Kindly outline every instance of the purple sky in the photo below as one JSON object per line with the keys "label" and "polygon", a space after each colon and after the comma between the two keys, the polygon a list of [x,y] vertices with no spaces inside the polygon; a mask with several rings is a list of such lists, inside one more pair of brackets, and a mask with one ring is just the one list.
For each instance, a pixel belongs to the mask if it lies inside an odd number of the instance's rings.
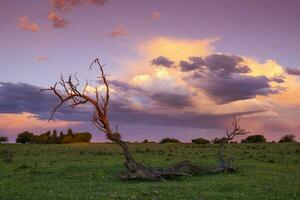
{"label": "purple sky", "polygon": [[[0,0],[0,25],[1,29],[0,46],[0,83],[26,83],[38,87],[47,87],[57,80],[61,74],[78,73],[80,78],[85,79],[95,80],[95,72],[88,71],[88,66],[94,58],[99,57],[106,66],[106,72],[111,75],[111,79],[132,83],[133,77],[138,75],[142,72],[148,72],[148,67],[141,64],[156,53],[149,53],[145,56],[138,48],[157,38],[173,38],[173,41],[183,41],[208,40],[214,38],[219,40],[209,44],[214,49],[208,54],[217,53],[252,58],[258,63],[265,63],[268,59],[274,61],[282,68],[296,68],[300,66],[300,38],[300,1],[294,0],[205,0],[154,0],[150,1],[142,0],[39,0]],[[226,115],[215,128],[208,126],[190,127],[173,124],[167,126],[151,122],[129,122],[120,118],[121,129],[125,138],[132,140],[140,140],[147,138],[157,140],[165,136],[174,137],[187,141],[194,137],[201,136],[211,138],[222,134],[227,127],[228,118],[227,114],[243,113],[253,111],[244,109],[252,106],[242,102],[255,100],[269,113],[276,112],[279,117],[272,119],[283,125],[291,115],[298,117],[298,113],[286,114],[300,105],[299,100],[291,104],[283,103],[290,95],[277,97],[271,88],[279,91],[277,86],[255,87],[262,87],[260,91],[237,97],[230,96],[226,99],[240,101],[244,105],[234,105],[232,112],[224,111],[228,107],[216,108],[215,113]],[[293,123],[286,126],[280,125],[276,132],[266,124],[275,123],[264,115],[263,120],[267,123],[259,126],[253,130],[264,132],[268,138],[277,138],[284,133],[292,133],[298,136],[299,127]],[[196,87],[211,99],[217,99],[216,107],[219,107],[218,99],[224,100],[224,94],[219,94],[218,89],[203,84],[195,86],[194,82],[188,82],[188,92],[182,92],[190,94],[190,89]],[[145,104],[163,93],[171,94],[171,87],[158,92],[148,88],[143,94],[132,93],[130,99]],[[0,100],[0,120],[8,120],[7,114],[20,114],[24,112],[40,115],[38,108],[24,109],[21,105],[20,110],[11,109]],[[12,139],[20,129],[9,128],[4,124],[0,124],[0,134],[9,135]],[[71,126],[80,130],[92,130],[90,123],[82,123],[78,125],[59,125],[57,129]],[[271,75],[257,73],[247,61],[250,68],[255,71],[252,77],[243,78],[243,73],[241,80],[251,84],[253,76],[264,75],[271,81]],[[281,88],[297,88],[298,83],[286,76],[286,84]],[[157,112],[171,112],[168,107],[161,104],[157,107]],[[14,100],[25,97],[20,92],[11,96]],[[194,109],[182,108],[179,114],[189,113]],[[182,52],[174,47],[174,51],[179,55],[178,60],[185,60],[179,56]],[[41,127],[27,127],[32,130],[43,131]],[[176,59],[166,55],[159,55],[167,57],[177,63]],[[254,124],[253,117],[246,117],[250,122]],[[248,91],[248,85],[244,86],[243,91]],[[201,110],[200,114],[209,114],[205,111]],[[0,98],[6,96],[0,91]],[[235,84],[240,84],[240,76]],[[9,123],[14,123],[12,116]],[[271,108],[271,104],[279,109]],[[284,75],[279,73],[274,75],[279,76]],[[210,77],[209,81],[216,81]],[[5,91],[4,84],[1,91]],[[227,101],[229,108],[231,102]],[[272,84],[268,82],[262,84]],[[270,88],[270,92],[265,91]]]}

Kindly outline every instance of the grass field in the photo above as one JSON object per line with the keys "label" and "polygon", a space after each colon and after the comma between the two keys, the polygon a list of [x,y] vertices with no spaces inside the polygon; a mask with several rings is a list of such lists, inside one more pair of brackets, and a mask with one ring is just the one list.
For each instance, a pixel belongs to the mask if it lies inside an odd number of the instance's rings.
{"label": "grass field", "polygon": [[[237,200],[247,199],[256,200],[270,199],[275,200],[300,199],[300,143],[275,144],[269,143],[267,144],[230,144],[226,146],[226,153],[236,157],[235,165],[239,167],[238,173],[232,174],[208,175],[178,178],[161,182],[121,181],[115,176],[116,172],[123,169],[123,158],[118,147],[112,144],[81,144],[59,145],[26,145],[10,144],[0,145],[0,151],[2,155],[0,162],[0,200],[13,200],[22,199],[26,200],[91,199],[106,199],[177,200],[216,200],[220,199]],[[130,147],[136,159],[150,166],[167,166],[180,160],[190,160],[196,163],[206,165],[214,164],[218,145],[172,144],[152,144],[131,144]],[[12,162],[7,161],[6,156],[12,153]]]}

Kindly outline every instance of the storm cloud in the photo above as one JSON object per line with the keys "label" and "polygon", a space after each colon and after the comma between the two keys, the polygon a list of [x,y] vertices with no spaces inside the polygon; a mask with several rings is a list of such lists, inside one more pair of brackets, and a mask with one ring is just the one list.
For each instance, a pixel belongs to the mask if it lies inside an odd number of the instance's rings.
{"label": "storm cloud", "polygon": [[[113,122],[134,124],[138,123],[143,124],[148,124],[163,126],[193,127],[198,128],[213,128],[222,127],[225,121],[230,119],[233,116],[240,115],[246,115],[254,113],[263,112],[263,110],[259,110],[244,112],[239,112],[227,114],[208,114],[204,113],[182,112],[175,113],[165,112],[156,113],[152,110],[136,109],[131,106],[131,102],[123,98],[112,98],[109,105],[110,109],[109,115]],[[12,113],[17,114],[25,112],[35,114],[35,116],[41,119],[49,119],[52,110],[58,102],[57,97],[52,94],[47,92],[38,94],[41,88],[39,87],[24,83],[2,83],[0,85],[0,113]],[[67,105],[59,109],[55,115],[55,119],[70,121],[90,121],[92,113],[90,107],[81,107],[74,110],[70,109]],[[189,101],[187,97],[181,96],[175,96],[171,94],[157,94],[153,96],[153,100],[156,100],[162,103],[179,107],[183,105],[189,105]]]}
{"label": "storm cloud", "polygon": [[192,71],[196,69],[199,69],[204,66],[205,62],[204,61],[201,57],[189,57],[189,61],[191,62],[184,61],[180,61],[180,62],[179,66],[181,67],[181,71],[185,72]]}
{"label": "storm cloud", "polygon": [[272,94],[277,94],[282,90],[278,88],[273,88],[270,84],[271,81],[279,83],[284,83],[284,77],[280,76],[269,79],[265,76],[253,76],[248,74],[251,70],[244,62],[243,58],[235,55],[213,54],[203,58],[199,57],[193,57],[188,59],[193,62],[180,61],[181,72],[192,72],[185,78],[186,82],[202,91],[218,104],[223,104],[241,100],[245,100],[254,98],[259,95],[264,96]]}
{"label": "storm cloud", "polygon": [[192,106],[192,102],[189,96],[187,95],[180,94],[166,93],[153,93],[155,94],[151,95],[152,99],[158,103],[159,104],[163,106],[177,108],[181,108],[185,107]]}
{"label": "storm cloud", "polygon": [[156,65],[160,66],[159,65],[170,68],[171,67],[173,66],[174,62],[163,56],[159,56],[159,57],[153,59],[151,62],[152,65]]}
{"label": "storm cloud", "polygon": [[228,76],[213,75],[205,78],[207,79],[204,81],[199,80],[199,85],[205,92],[207,94],[215,100],[219,104],[223,104],[232,102],[240,100],[245,100],[254,98],[258,95],[266,96],[270,94],[276,94],[281,91],[278,89],[274,89],[269,85],[270,80],[264,76],[248,76],[237,74],[232,74]]}
{"label": "storm cloud", "polygon": [[295,68],[291,68],[287,67],[288,68],[285,68],[286,73],[290,74],[291,75],[295,75],[299,76],[300,74],[300,69]]}
{"label": "storm cloud", "polygon": [[204,62],[205,62],[205,66],[211,71],[215,71],[229,73],[247,73],[251,71],[249,67],[244,65],[240,65],[243,61],[243,59],[241,57],[233,55],[216,54],[212,54],[212,55],[205,57]]}
{"label": "storm cloud", "polygon": [[[24,83],[6,83],[0,82],[0,113],[10,113],[19,114],[25,112],[31,113],[35,114],[38,118],[43,119],[49,119],[51,115],[53,109],[59,102],[57,97],[51,93],[47,92],[40,93],[41,88],[36,86]],[[64,105],[55,113],[55,119],[76,121],[77,120],[89,120],[88,109],[80,108],[76,111],[69,109],[67,105]]]}

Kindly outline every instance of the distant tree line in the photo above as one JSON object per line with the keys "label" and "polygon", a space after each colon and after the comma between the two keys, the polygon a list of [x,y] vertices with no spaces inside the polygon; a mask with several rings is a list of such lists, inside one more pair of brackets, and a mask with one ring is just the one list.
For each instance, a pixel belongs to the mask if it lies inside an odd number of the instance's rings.
{"label": "distant tree line", "polygon": [[[39,135],[26,131],[19,134],[16,139],[16,143],[31,144],[62,144],[73,143],[86,142],[90,142],[92,135],[87,132],[77,133],[73,133],[72,129],[68,129],[66,135],[61,131],[59,135],[58,135],[56,130],[53,130],[52,133],[49,131]],[[223,138],[216,138],[210,141],[210,140],[203,138],[197,138],[190,140],[195,144],[219,144],[222,142],[229,143]],[[265,143],[267,142],[266,138],[262,135],[251,135],[246,138],[241,140],[241,143]],[[280,138],[278,142],[280,143],[289,142],[297,142],[294,135],[288,134]],[[159,142],[160,144],[169,143],[181,143],[181,141],[177,139],[171,138],[164,138]],[[0,143],[8,143],[8,137],[4,136],[0,136]],[[156,143],[146,139],[141,143]],[[239,143],[237,142],[230,142],[233,143]]]}
{"label": "distant tree line", "polygon": [[77,133],[73,133],[72,129],[68,129],[67,133],[65,134],[61,131],[59,135],[58,135],[56,130],[53,130],[52,133],[48,131],[39,135],[36,135],[33,133],[26,131],[19,134],[16,139],[16,143],[29,144],[66,144],[71,143],[86,142],[90,142],[92,136],[91,134],[87,132]]}
{"label": "distant tree line", "polygon": [[[197,144],[208,144],[212,143],[213,144],[228,143],[228,142],[225,137],[224,139],[223,137],[221,138],[216,138],[211,141],[207,139],[203,138],[198,138],[192,139],[192,143]],[[265,143],[267,142],[266,138],[262,135],[251,135],[246,138],[241,140],[241,143]],[[279,139],[281,140],[277,141],[280,143],[285,142],[296,142],[295,137],[294,135],[290,134],[291,135],[286,135]],[[177,139],[171,138],[164,138],[159,142],[160,144],[169,143],[180,143],[182,142]],[[147,143],[149,141],[145,139],[143,143]],[[239,143],[234,141],[229,143]]]}

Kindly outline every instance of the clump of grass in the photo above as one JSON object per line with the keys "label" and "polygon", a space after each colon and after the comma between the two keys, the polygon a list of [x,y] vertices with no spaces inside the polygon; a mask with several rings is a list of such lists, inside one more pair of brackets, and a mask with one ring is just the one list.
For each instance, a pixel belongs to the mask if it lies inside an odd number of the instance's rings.
{"label": "clump of grass", "polygon": [[100,150],[96,152],[96,155],[107,155],[106,152],[107,151],[104,151]]}
{"label": "clump of grass", "polygon": [[268,162],[270,163],[274,163],[276,162],[272,159],[269,159]]}
{"label": "clump of grass", "polygon": [[158,151],[157,149],[157,154],[161,155],[165,154],[165,151],[160,149]]}
{"label": "clump of grass", "polygon": [[7,150],[5,150],[1,152],[2,161],[6,163],[11,163],[13,158],[13,153]]}
{"label": "clump of grass", "polygon": [[21,165],[15,169],[15,171],[24,170],[29,168],[31,167],[25,164],[23,164]]}
{"label": "clump of grass", "polygon": [[39,172],[37,164],[36,162],[32,168],[31,166],[31,169],[29,173],[32,175],[36,175],[40,174],[40,170]]}

